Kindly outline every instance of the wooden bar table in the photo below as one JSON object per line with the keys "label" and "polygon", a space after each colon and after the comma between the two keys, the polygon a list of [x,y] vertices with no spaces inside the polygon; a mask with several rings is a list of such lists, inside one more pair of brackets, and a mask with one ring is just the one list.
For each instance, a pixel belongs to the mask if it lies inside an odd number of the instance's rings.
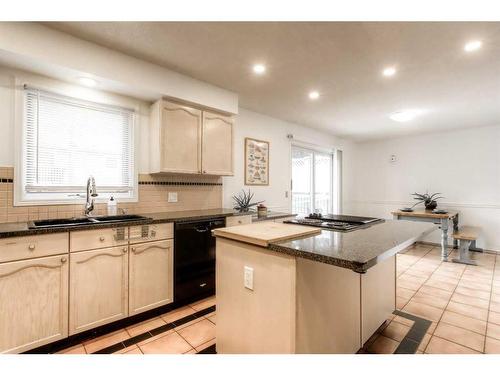
{"label": "wooden bar table", "polygon": [[[438,214],[434,213],[430,210],[421,209],[417,209],[410,212],[406,212],[399,210],[392,212],[393,218],[396,220],[405,220],[416,221],[431,222],[439,225],[442,232],[441,240],[442,254],[442,261],[448,261],[448,230],[450,226],[450,220],[454,231],[458,231],[459,212],[455,211],[447,210],[447,213],[443,214]],[[458,248],[458,241],[454,239],[453,242],[453,248]]]}

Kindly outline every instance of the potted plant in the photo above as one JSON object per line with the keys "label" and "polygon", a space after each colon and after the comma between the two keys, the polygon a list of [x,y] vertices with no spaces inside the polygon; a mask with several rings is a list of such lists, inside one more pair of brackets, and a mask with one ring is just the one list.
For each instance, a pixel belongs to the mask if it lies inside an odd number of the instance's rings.
{"label": "potted plant", "polygon": [[442,193],[437,193],[429,194],[428,192],[424,194],[414,193],[413,192],[414,199],[418,201],[414,206],[415,206],[421,203],[424,203],[426,209],[429,210],[434,210],[437,206],[437,200],[443,198],[443,197],[439,195]]}
{"label": "potted plant", "polygon": [[235,203],[234,209],[240,212],[248,212],[250,208],[251,207],[259,204],[265,202],[263,201],[262,201],[251,203],[252,198],[255,195],[248,190],[248,193],[243,190],[239,194],[232,197],[236,204]]}

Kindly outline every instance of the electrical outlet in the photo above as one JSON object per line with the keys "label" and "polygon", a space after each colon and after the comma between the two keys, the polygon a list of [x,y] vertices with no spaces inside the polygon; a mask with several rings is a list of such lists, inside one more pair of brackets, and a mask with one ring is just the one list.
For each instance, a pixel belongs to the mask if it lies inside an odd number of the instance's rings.
{"label": "electrical outlet", "polygon": [[174,203],[178,202],[178,196],[177,192],[168,192],[168,203]]}
{"label": "electrical outlet", "polygon": [[253,268],[246,266],[244,266],[244,287],[250,290],[253,290]]}

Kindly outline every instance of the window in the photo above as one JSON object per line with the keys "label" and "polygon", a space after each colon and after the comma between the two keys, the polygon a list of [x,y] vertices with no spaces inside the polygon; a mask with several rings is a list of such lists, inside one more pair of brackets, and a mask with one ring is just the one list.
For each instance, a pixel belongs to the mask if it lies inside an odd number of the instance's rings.
{"label": "window", "polygon": [[84,193],[86,189],[86,182],[89,176],[94,176],[100,198],[106,198],[113,195],[119,198],[132,199],[136,197],[133,148],[134,132],[134,111],[114,106],[90,102],[30,88],[25,88],[24,96],[23,158],[21,162],[21,202],[57,201],[74,203],[78,193]]}
{"label": "window", "polygon": [[296,146],[292,146],[292,212],[301,215],[305,215],[314,212],[318,212],[323,214],[330,213],[334,213],[338,211],[338,183],[333,184],[337,178],[338,173],[335,173],[334,153],[322,152],[306,148]]}

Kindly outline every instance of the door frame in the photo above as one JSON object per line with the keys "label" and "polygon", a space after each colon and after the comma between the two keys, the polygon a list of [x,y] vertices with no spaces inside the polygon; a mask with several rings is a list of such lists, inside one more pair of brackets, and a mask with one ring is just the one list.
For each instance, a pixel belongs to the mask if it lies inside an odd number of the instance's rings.
{"label": "door frame", "polygon": [[[315,188],[315,182],[314,153],[330,154],[331,158],[330,191],[331,202],[329,209],[332,211],[326,213],[336,213],[340,210],[341,202],[340,192],[341,184],[342,185],[340,171],[336,171],[336,163],[338,162],[337,157],[337,151],[341,150],[337,148],[327,148],[304,142],[293,140],[290,144],[289,160],[290,162],[290,189],[289,202],[290,212],[293,212],[293,174],[292,153],[294,147],[303,149],[312,152],[313,156],[313,160],[311,177],[312,181],[312,194],[313,198],[311,201],[311,207],[314,212],[315,201],[314,203]],[[335,177],[339,177],[339,181],[336,184]],[[337,191],[333,188],[337,185]]]}

